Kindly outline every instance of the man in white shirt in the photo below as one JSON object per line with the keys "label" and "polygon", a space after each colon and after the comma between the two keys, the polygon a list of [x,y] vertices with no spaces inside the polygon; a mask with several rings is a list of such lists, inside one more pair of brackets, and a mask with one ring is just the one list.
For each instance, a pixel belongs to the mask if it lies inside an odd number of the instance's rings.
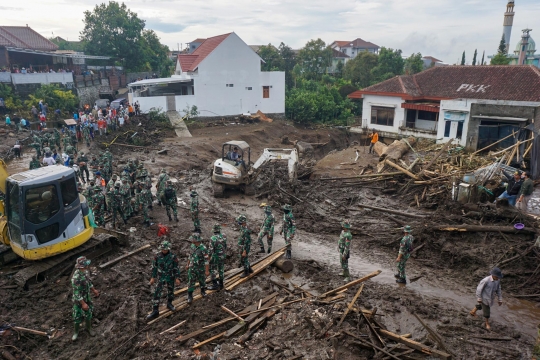
{"label": "man in white shirt", "polygon": [[490,309],[494,304],[495,297],[498,299],[498,305],[501,306],[503,301],[500,281],[503,277],[502,271],[498,267],[494,267],[491,271],[489,276],[481,280],[476,290],[477,306],[469,313],[474,317],[476,317],[476,310],[482,310],[485,321],[486,330],[490,330],[489,320],[490,316]]}
{"label": "man in white shirt", "polygon": [[49,153],[46,153],[44,158],[43,160],[43,164],[48,166],[55,165],[56,163],[55,159],[53,158],[51,153],[47,152]]}

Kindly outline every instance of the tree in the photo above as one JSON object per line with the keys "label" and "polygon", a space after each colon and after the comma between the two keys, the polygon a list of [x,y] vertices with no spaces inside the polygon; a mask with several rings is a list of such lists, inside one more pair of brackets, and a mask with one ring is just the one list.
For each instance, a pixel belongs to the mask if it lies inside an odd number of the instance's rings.
{"label": "tree", "polygon": [[504,34],[503,33],[498,49],[498,54],[507,54],[507,48],[504,36]]}
{"label": "tree", "polygon": [[55,38],[50,38],[48,39],[59,47],[59,50],[70,50],[78,52],[84,52],[85,45],[83,42],[79,41],[70,41],[64,40],[58,37],[53,37]]}
{"label": "tree", "polygon": [[509,64],[511,60],[507,55],[506,46],[505,40],[503,35],[500,42],[497,53],[491,60],[491,65],[509,65]]}
{"label": "tree", "polygon": [[24,101],[25,106],[29,111],[33,106],[37,106],[40,100],[48,104],[49,108],[54,110],[59,109],[64,112],[70,112],[77,108],[79,104],[79,99],[72,91],[61,89],[57,84],[52,84],[48,85],[42,85],[37,89],[35,93],[28,96],[28,100]]}
{"label": "tree", "polygon": [[476,48],[473,56],[472,65],[475,66],[476,66],[477,56],[477,50]]}
{"label": "tree", "polygon": [[462,55],[461,64],[461,65],[465,65],[466,63],[466,57],[465,50]]}
{"label": "tree", "polygon": [[292,88],[293,86],[294,78],[293,74],[293,70],[297,62],[295,56],[293,49],[282,42],[281,42],[278,49],[282,62],[283,67],[282,71],[285,71],[285,75],[286,85],[287,88]]}
{"label": "tree", "polygon": [[405,74],[410,75],[412,75],[420,72],[423,71],[424,67],[424,60],[423,62],[421,53],[415,53],[417,54],[412,54],[410,57],[405,60],[404,69]]}
{"label": "tree", "polygon": [[167,77],[171,75],[173,66],[175,65],[168,56],[169,50],[168,46],[161,44],[158,35],[153,31],[155,30],[143,30],[140,47],[146,61],[146,66],[149,71],[153,70],[159,73],[163,77]]}
{"label": "tree", "polygon": [[335,75],[336,77],[341,78],[343,77],[344,65],[344,64],[343,60],[339,60],[336,66],[336,70]]}
{"label": "tree", "polygon": [[481,63],[481,65],[485,65],[485,49],[483,52]]}
{"label": "tree", "polygon": [[372,70],[378,65],[378,55],[366,51],[359,53],[354,59],[348,61],[345,66],[343,75],[344,79],[349,80],[351,83],[353,85],[360,88],[364,88],[370,86],[373,82]]}
{"label": "tree", "polygon": [[258,52],[259,56],[264,60],[264,62],[261,67],[261,71],[284,71],[284,65],[280,54],[277,48],[270,44],[266,46],[261,46]]}
{"label": "tree", "polygon": [[377,83],[386,80],[395,76],[403,74],[404,68],[404,61],[401,50],[382,47],[379,53],[377,61],[377,66],[371,71],[373,79],[372,83]]}
{"label": "tree", "polygon": [[0,83],[0,96],[4,101],[4,105],[7,110],[11,110],[12,111],[17,109],[21,107],[22,103],[20,97],[15,93],[10,85],[2,83]]}
{"label": "tree", "polygon": [[326,46],[325,42],[319,38],[320,39],[308,41],[304,47],[300,51],[298,55],[299,62],[302,67],[303,75],[307,79],[320,79],[332,62],[332,51],[330,47]]}

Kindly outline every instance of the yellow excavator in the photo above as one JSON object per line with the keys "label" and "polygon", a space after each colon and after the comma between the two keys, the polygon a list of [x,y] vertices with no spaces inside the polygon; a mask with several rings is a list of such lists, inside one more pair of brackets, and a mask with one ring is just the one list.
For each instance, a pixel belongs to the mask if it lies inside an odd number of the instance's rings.
{"label": "yellow excavator", "polygon": [[[15,280],[21,284],[25,284],[27,280],[46,271],[84,251],[89,250],[109,239],[109,237],[101,236],[94,237],[94,232],[110,233],[109,230],[94,228],[89,223],[89,209],[85,197],[78,193],[75,173],[72,168],[61,166],[49,166],[9,175],[6,164],[0,159],[0,190],[4,197],[0,199],[0,243],[5,245],[0,253],[0,264],[8,262],[10,249],[21,258],[35,262],[15,275]],[[15,257],[11,253],[11,260]]]}

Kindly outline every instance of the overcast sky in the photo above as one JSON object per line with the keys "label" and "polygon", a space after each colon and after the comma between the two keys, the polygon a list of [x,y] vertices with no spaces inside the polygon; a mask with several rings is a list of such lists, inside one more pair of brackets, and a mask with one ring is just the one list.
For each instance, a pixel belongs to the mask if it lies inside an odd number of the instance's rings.
{"label": "overcast sky", "polygon": [[[179,43],[189,42],[199,37],[208,37],[234,31],[248,44],[276,44],[283,42],[294,48],[301,48],[308,40],[319,38],[330,44],[333,40],[352,40],[359,37],[381,46],[402,49],[405,55],[418,52],[436,57],[447,63],[456,63],[465,49],[467,54],[467,63],[471,62],[474,49],[479,49],[479,62],[484,49],[487,55],[496,52],[502,33],[502,26],[507,0],[294,0],[131,0],[124,2],[146,22],[147,27],[156,31],[164,44],[176,49]],[[77,39],[83,27],[83,11],[92,9],[97,2],[85,0],[28,0],[21,2],[4,0],[0,6],[0,25],[28,25],[43,35],[49,37],[53,34],[71,40]],[[521,30],[527,27],[533,28],[532,37],[540,40],[540,0],[516,0],[516,12],[510,47],[514,49],[521,36]]]}

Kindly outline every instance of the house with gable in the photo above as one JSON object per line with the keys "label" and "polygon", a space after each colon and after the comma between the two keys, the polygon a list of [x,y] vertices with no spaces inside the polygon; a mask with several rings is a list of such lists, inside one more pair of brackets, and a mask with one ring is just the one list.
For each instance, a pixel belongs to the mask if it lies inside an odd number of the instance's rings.
{"label": "house with gable", "polygon": [[175,110],[184,115],[187,109],[196,106],[200,117],[233,116],[245,113],[255,113],[259,110],[266,114],[281,115],[285,114],[285,73],[278,71],[261,71],[262,58],[234,32],[199,40],[202,41],[190,54],[178,54],[175,73],[169,78],[147,79],[128,84],[130,102],[138,101],[143,112],[155,107],[167,111]]}
{"label": "house with gable", "polygon": [[[442,66],[432,68],[414,75],[406,75],[398,76],[350,94],[350,99],[363,99],[362,125],[350,130],[361,133],[376,129],[382,137],[399,138],[410,136],[433,139],[443,143],[452,138],[457,143],[472,150],[480,149],[508,136],[514,131],[533,125],[536,130],[540,129],[540,70],[533,66]],[[510,145],[514,139],[509,139]]]}

